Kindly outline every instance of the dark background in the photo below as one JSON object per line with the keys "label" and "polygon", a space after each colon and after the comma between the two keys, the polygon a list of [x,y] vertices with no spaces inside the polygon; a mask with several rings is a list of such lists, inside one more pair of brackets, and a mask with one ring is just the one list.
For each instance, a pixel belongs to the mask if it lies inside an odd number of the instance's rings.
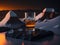
{"label": "dark background", "polygon": [[[55,8],[59,13],[60,9],[60,1],[58,0],[0,0],[0,20],[2,20],[5,16],[9,10],[13,10],[18,16],[19,18],[22,17],[20,18],[24,17],[24,10],[27,10],[30,11],[28,10],[32,11],[33,10],[34,12],[35,10],[37,14],[41,12],[44,8]],[[2,11],[1,12],[1,10],[2,10]],[[20,12],[20,10],[21,10],[21,11]],[[21,17],[21,15],[22,15],[22,16]]]}
{"label": "dark background", "polygon": [[50,7],[55,8],[60,8],[60,3],[59,5],[60,1],[58,0],[0,0],[0,10],[14,10],[19,9],[17,10],[21,9],[19,10],[23,9],[21,10],[30,9],[38,9],[47,7],[52,8]]}

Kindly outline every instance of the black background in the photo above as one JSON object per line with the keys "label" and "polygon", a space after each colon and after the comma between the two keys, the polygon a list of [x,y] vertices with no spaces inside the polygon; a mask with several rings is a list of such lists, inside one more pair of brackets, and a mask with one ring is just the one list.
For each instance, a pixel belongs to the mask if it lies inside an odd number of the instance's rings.
{"label": "black background", "polygon": [[60,3],[59,5],[60,1],[58,0],[0,0],[0,9],[7,9],[5,10],[10,9],[38,9],[47,7],[52,8],[50,7],[55,8],[60,8]]}

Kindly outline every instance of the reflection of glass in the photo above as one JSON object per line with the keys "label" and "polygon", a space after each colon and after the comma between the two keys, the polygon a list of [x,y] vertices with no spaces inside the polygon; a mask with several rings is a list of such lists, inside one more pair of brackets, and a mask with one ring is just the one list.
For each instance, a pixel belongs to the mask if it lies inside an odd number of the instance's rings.
{"label": "reflection of glass", "polygon": [[26,27],[30,29],[31,29],[35,27],[35,12],[25,12],[25,19]]}

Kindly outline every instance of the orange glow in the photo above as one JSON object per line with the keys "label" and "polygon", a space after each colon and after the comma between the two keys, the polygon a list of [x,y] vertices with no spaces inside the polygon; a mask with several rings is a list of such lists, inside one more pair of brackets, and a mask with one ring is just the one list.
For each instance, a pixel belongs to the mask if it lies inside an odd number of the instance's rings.
{"label": "orange glow", "polygon": [[16,6],[12,5],[14,6],[10,5],[11,6],[5,5],[1,5],[0,10],[0,11],[5,10],[24,10],[29,9],[33,9],[33,8],[26,6]]}
{"label": "orange glow", "polygon": [[3,10],[20,10],[18,9],[22,10],[31,9],[35,9],[35,7],[31,6],[27,6],[21,5],[9,4],[0,4],[0,11]]}
{"label": "orange glow", "polygon": [[14,10],[18,8],[15,8],[11,6],[12,7],[5,6],[1,6],[0,8],[0,12],[2,10]]}
{"label": "orange glow", "polygon": [[5,38],[5,33],[0,33],[0,45],[6,45],[7,42]]}
{"label": "orange glow", "polygon": [[36,25],[26,25],[26,27],[34,27]]}
{"label": "orange glow", "polygon": [[26,26],[27,27],[35,27],[35,21],[33,20],[25,20]]}

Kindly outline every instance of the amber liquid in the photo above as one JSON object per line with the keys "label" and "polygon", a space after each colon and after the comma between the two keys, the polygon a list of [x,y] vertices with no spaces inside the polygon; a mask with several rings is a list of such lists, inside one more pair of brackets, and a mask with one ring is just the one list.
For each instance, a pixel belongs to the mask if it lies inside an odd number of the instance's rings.
{"label": "amber liquid", "polygon": [[34,28],[35,26],[35,21],[33,20],[25,20],[26,27],[30,28]]}

